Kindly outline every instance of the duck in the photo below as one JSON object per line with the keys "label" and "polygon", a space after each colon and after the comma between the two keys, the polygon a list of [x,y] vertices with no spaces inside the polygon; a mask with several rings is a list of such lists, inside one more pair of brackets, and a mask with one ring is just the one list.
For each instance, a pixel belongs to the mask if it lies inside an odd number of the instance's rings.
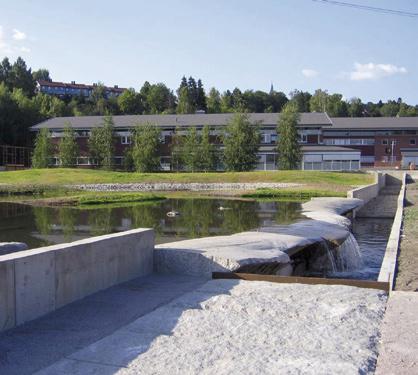
{"label": "duck", "polygon": [[179,215],[181,214],[177,211],[169,211],[168,213],[167,211],[167,216],[170,217],[180,216]]}
{"label": "duck", "polygon": [[221,211],[227,210],[231,210],[231,208],[227,207],[220,206],[218,209]]}

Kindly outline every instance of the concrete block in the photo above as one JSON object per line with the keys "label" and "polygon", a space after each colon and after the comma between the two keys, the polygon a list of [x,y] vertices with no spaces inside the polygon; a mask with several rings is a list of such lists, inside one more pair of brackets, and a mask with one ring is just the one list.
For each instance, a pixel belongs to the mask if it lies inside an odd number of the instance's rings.
{"label": "concrete block", "polygon": [[75,242],[55,252],[56,262],[56,307],[60,307],[93,293],[111,286],[140,276],[144,276],[152,272],[153,262],[154,235],[152,230],[136,230],[115,234],[102,236]]}
{"label": "concrete block", "polygon": [[14,272],[14,261],[4,261],[0,263],[0,332],[7,329],[11,328],[15,326],[15,295]]}
{"label": "concrete block", "polygon": [[15,259],[15,271],[16,311],[16,325],[18,325],[41,316],[51,311],[55,310],[55,263],[54,252],[45,252],[38,254]]}

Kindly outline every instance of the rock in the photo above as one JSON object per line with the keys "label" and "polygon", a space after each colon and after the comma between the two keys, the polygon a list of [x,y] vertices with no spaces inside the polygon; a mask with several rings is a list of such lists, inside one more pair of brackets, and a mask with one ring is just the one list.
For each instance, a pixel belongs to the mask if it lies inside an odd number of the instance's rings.
{"label": "rock", "polygon": [[5,243],[0,243],[0,255],[3,255],[19,251],[26,250],[28,249],[28,245],[24,243],[18,242],[3,242]]}

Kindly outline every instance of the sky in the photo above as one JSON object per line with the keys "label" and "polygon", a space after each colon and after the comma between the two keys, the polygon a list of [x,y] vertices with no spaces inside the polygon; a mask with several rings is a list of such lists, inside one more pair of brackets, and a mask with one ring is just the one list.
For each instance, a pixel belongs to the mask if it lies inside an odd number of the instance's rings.
{"label": "sky", "polygon": [[[147,0],[73,0],[69,1],[43,0],[0,0],[0,59],[7,56],[13,61],[20,55],[34,70],[47,67],[53,80],[84,83],[102,82],[107,85],[139,89],[146,80],[152,83],[163,82],[173,89],[177,88],[183,75],[201,78],[207,92],[213,86],[222,91],[235,88],[268,91],[272,82],[275,90],[287,93],[295,89],[313,92],[319,88],[342,94],[347,99],[358,97],[365,101],[375,101],[401,98],[409,104],[418,104],[418,18],[400,17],[329,5],[310,0]],[[418,0],[344,0],[353,3],[408,11],[418,13]]]}

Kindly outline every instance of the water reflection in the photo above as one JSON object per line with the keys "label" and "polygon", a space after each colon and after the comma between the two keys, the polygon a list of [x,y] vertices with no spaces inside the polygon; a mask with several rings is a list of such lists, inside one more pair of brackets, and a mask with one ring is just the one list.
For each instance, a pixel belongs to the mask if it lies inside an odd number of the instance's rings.
{"label": "water reflection", "polygon": [[[169,242],[183,239],[219,235],[225,235],[255,229],[262,226],[277,224],[287,224],[294,222],[300,218],[300,204],[295,202],[263,202],[217,199],[169,199],[164,201],[153,203],[136,204],[123,207],[112,207],[83,209],[67,207],[32,207],[9,203],[0,203],[0,242],[19,241],[27,243],[30,248],[51,244],[74,241],[82,238],[127,230],[142,227],[155,229],[157,243]],[[178,211],[181,215],[174,217],[167,217],[167,211]]]}

